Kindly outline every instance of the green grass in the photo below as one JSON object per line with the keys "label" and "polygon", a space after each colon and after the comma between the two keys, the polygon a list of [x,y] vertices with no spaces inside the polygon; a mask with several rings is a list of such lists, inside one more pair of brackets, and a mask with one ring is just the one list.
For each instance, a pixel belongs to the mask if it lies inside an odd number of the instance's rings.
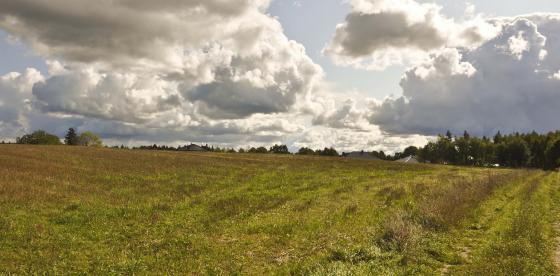
{"label": "green grass", "polygon": [[41,147],[7,145],[0,148],[0,274],[230,274],[361,275],[382,274],[386,275],[483,274],[509,275],[513,272],[537,275],[554,274],[553,258],[557,233],[551,228],[560,216],[560,191],[558,174],[536,171],[496,170],[442,166],[400,164],[380,161],[361,161],[331,158],[239,154],[213,154],[116,150],[69,147]]}
{"label": "green grass", "polygon": [[552,226],[557,222],[557,205],[560,199],[558,192],[559,187],[558,174],[540,173],[527,180],[498,194],[493,200],[488,202],[480,211],[478,219],[482,226],[478,231],[472,231],[469,239],[471,254],[469,263],[458,267],[455,274],[468,275],[555,275],[556,270],[552,261],[553,254],[557,247],[555,240],[559,233],[555,233]]}

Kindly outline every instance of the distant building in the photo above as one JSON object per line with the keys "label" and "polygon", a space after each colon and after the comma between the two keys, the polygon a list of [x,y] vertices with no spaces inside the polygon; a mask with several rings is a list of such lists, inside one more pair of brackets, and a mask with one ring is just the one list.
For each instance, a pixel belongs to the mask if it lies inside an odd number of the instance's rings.
{"label": "distant building", "polygon": [[192,144],[187,146],[183,149],[186,151],[195,152],[206,152],[207,150],[200,146],[195,144]]}
{"label": "distant building", "polygon": [[416,157],[414,156],[410,156],[394,161],[400,163],[415,164],[420,163]]}
{"label": "distant building", "polygon": [[343,157],[348,158],[355,159],[374,160],[380,160],[380,159],[372,155],[368,152],[360,151],[362,152],[357,152],[345,153],[344,152]]}

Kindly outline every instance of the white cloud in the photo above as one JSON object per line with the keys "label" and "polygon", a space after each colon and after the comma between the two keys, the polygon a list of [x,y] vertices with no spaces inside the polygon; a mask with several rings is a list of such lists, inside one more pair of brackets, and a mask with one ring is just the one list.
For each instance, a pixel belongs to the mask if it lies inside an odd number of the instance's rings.
{"label": "white cloud", "polygon": [[43,76],[37,70],[29,69],[22,74],[18,73],[10,73],[0,77],[0,139],[11,138],[14,136],[22,135],[28,128],[28,120],[26,116],[32,109],[32,106],[30,101],[32,86],[37,82],[43,80]]}
{"label": "white cloud", "polygon": [[523,32],[519,32],[517,36],[513,36],[508,39],[508,47],[507,47],[511,54],[515,56],[520,60],[522,59],[523,53],[529,50],[529,42],[523,38]]}
{"label": "white cloud", "polygon": [[[178,94],[182,94],[187,101],[184,105],[193,104],[202,115],[214,118],[242,118],[258,113],[276,113],[289,111],[298,96],[310,93],[314,82],[322,76],[321,68],[312,62],[301,45],[287,39],[278,21],[262,12],[269,2],[264,0],[208,1],[192,0],[186,1],[168,0],[155,2],[122,0],[107,2],[44,0],[37,1],[23,0],[15,2],[0,2],[0,26],[14,36],[27,43],[44,56],[64,64],[70,72],[62,75],[55,74],[36,89],[35,94],[42,102],[45,110],[124,120],[143,119],[147,113],[155,113],[168,110],[169,104],[180,105]],[[158,106],[164,110],[155,110]]]}
{"label": "white cloud", "polygon": [[[304,47],[286,37],[279,22],[265,13],[269,0],[180,0],[149,1],[139,0],[121,0],[106,2],[79,0],[69,2],[61,0],[23,0],[19,1],[0,1],[0,27],[14,37],[27,44],[48,60],[49,74],[29,86],[24,98],[32,112],[47,114],[43,118],[27,115],[31,127],[42,124],[51,128],[58,122],[56,129],[71,126],[96,129],[107,138],[122,139],[134,135],[137,139],[170,141],[175,140],[243,141],[272,140],[271,136],[282,137],[301,129],[307,122],[293,118],[305,110],[317,109],[320,103],[311,103],[323,77],[322,69],[306,55]],[[11,99],[1,99],[2,103],[15,101]],[[9,89],[2,87],[2,93],[9,93]],[[16,121],[6,115],[4,120]],[[0,107],[6,114],[8,109]]]}
{"label": "white cloud", "polygon": [[428,141],[428,137],[419,135],[389,135],[382,133],[377,127],[368,132],[358,130],[329,128],[325,127],[311,127],[306,130],[297,140],[294,146],[299,147],[308,147],[314,149],[322,149],[326,147],[334,147],[341,152],[362,151],[360,150],[369,151],[375,150],[378,151],[383,151],[387,153],[393,153],[402,150],[406,147],[413,145],[418,146],[424,146]]}
{"label": "white cloud", "polygon": [[324,50],[325,54],[332,58],[336,64],[374,70],[381,70],[393,65],[402,65],[417,64],[425,61],[430,53],[446,47],[470,47],[475,46],[495,35],[495,27],[479,17],[469,16],[466,22],[458,22],[441,14],[441,7],[431,3],[419,3],[413,0],[351,0],[352,11],[347,17],[345,22],[337,26],[336,32],[332,41]]}
{"label": "white cloud", "polygon": [[361,110],[357,108],[355,100],[350,99],[346,101],[338,108],[334,107],[328,111],[318,114],[312,121],[314,125],[322,125],[327,126],[333,128],[340,129],[359,130],[367,132],[374,128],[369,123],[366,118],[365,110]]}
{"label": "white cloud", "polygon": [[[499,130],[503,132],[528,131],[548,131],[560,128],[560,83],[554,76],[560,69],[560,63],[556,62],[560,53],[560,40],[557,35],[560,28],[560,21],[557,16],[545,15],[530,15],[517,18],[501,18],[497,20],[502,26],[499,35],[474,49],[448,49],[432,56],[430,61],[420,66],[410,69],[402,80],[403,97],[386,100],[373,106],[370,121],[385,130],[396,133],[417,133],[430,135],[444,132],[449,129],[457,133],[467,130],[476,135],[491,135]],[[549,53],[543,56],[543,52]]]}
{"label": "white cloud", "polygon": [[[229,146],[265,145],[286,142],[293,146],[302,145],[308,139],[313,146],[334,146],[343,150],[380,148],[394,150],[420,139],[387,135],[368,122],[368,110],[357,105],[358,99],[347,101],[348,96],[334,96],[325,82],[322,69],[308,57],[303,46],[287,38],[278,20],[266,14],[269,0],[117,0],[111,1],[19,0],[15,1],[0,1],[0,28],[30,47],[47,61],[48,75],[43,77],[33,68],[23,74],[13,73],[3,76],[0,85],[0,136],[11,137],[39,128],[62,135],[68,127],[97,132],[110,142],[127,144],[205,142]],[[431,23],[446,19],[437,15],[437,6],[421,6],[423,12],[415,13],[410,9],[395,11],[394,20],[401,23],[399,15],[404,13],[406,24],[416,24],[422,33],[432,35]],[[418,49],[425,50],[433,47],[428,39],[413,37]],[[387,63],[393,63],[389,54]],[[398,38],[391,43],[401,43]]]}

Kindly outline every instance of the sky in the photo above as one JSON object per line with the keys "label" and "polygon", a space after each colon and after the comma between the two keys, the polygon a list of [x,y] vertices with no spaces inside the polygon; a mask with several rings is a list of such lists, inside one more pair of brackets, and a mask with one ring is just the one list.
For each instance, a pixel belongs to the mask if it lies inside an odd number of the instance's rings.
{"label": "sky", "polygon": [[108,144],[165,144],[206,143],[234,147],[286,144],[293,150],[303,146],[316,148],[333,147],[342,150],[381,150],[392,152],[410,145],[421,146],[439,133],[468,131],[475,135],[492,135],[496,132],[533,131],[543,132],[560,129],[560,87],[560,2],[551,0],[507,1],[328,0],[188,0],[91,2],[78,0],[69,4],[62,0],[0,0],[0,139],[11,139],[36,129],[44,129],[61,136],[70,127],[98,132]]}

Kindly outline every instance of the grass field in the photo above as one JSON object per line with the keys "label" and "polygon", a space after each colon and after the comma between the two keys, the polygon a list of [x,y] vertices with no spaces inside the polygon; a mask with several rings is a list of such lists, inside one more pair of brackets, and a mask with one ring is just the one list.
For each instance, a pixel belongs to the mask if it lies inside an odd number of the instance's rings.
{"label": "grass field", "polygon": [[560,174],[540,171],[486,169],[423,165],[409,165],[378,161],[359,161],[334,158],[233,154],[161,152],[63,147],[39,147],[7,145],[0,147],[0,274],[145,274],[354,275],[555,275],[558,260],[557,239],[560,223]]}

